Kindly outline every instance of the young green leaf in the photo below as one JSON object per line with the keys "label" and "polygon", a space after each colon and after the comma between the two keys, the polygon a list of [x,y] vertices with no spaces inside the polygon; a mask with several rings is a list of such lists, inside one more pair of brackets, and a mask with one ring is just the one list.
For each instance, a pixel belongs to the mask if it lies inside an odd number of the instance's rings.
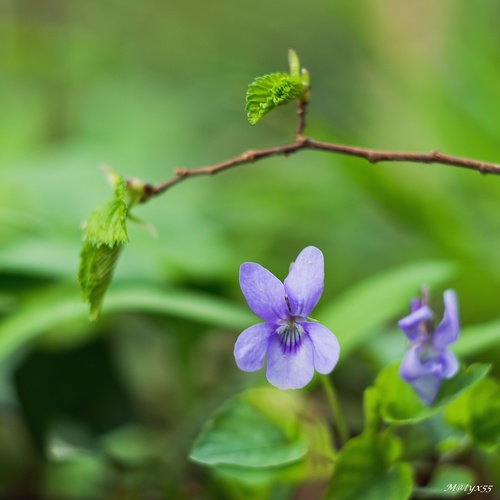
{"label": "young green leaf", "polygon": [[288,55],[289,65],[290,71],[290,75],[294,77],[296,76],[300,76],[300,62],[297,54],[294,50],[290,49],[289,48]]}
{"label": "young green leaf", "polygon": [[90,320],[96,320],[100,312],[104,296],[109,285],[123,244],[119,243],[113,246],[109,246],[105,244],[98,246],[86,241],[80,255],[80,265],[78,277],[83,297],[84,302],[88,302],[90,307]]}
{"label": "young green leaf", "polygon": [[113,199],[93,212],[86,223],[85,242],[80,257],[80,265],[78,278],[84,301],[90,304],[90,317],[93,321],[98,317],[105,293],[110,283],[119,255],[124,243],[128,241],[126,222],[129,208],[127,204],[127,187],[124,179],[114,173],[113,180],[115,187],[115,195]]}
{"label": "young green leaf", "polygon": [[249,122],[253,125],[257,123],[263,116],[273,110],[278,106],[286,104],[299,98],[305,90],[302,80],[299,76],[292,76],[286,73],[273,73],[255,79],[249,86],[246,97],[246,109]]}
{"label": "young green leaf", "polygon": [[119,178],[116,183],[115,188],[115,197],[110,201],[99,208],[92,213],[87,221],[85,237],[86,241],[97,247],[104,245],[112,247],[119,243],[124,243],[128,241],[126,222],[128,211],[126,200],[127,190],[126,184],[123,178]]}

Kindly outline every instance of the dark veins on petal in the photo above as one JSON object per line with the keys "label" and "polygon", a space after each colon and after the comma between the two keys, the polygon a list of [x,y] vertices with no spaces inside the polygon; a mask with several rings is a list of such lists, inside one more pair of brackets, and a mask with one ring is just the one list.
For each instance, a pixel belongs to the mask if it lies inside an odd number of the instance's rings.
{"label": "dark veins on petal", "polygon": [[280,337],[280,344],[282,347],[284,352],[296,352],[296,351],[300,345],[302,338],[304,334],[304,329],[300,325],[296,323],[292,320],[288,321],[288,322],[277,329],[277,333]]}

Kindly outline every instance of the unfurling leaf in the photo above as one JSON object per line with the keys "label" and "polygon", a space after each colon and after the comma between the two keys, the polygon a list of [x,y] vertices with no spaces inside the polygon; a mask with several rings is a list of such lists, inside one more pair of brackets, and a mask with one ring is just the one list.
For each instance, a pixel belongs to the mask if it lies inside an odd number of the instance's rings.
{"label": "unfurling leaf", "polygon": [[128,240],[126,221],[130,207],[127,203],[127,188],[125,180],[121,177],[115,175],[113,180],[115,184],[115,195],[113,199],[93,212],[86,223],[85,242],[80,255],[80,265],[78,278],[84,301],[89,303],[90,309],[90,319],[95,320],[99,314],[105,293],[110,283],[122,247]]}
{"label": "unfurling leaf", "polygon": [[126,222],[128,211],[126,200],[127,190],[126,184],[123,178],[119,178],[116,183],[115,188],[115,197],[110,201],[93,212],[88,219],[86,226],[85,240],[98,247],[102,245],[106,245],[112,247],[119,243],[124,243],[128,241]]}
{"label": "unfurling leaf", "polygon": [[290,74],[292,76],[299,76],[300,74],[300,62],[297,54],[294,50],[290,49],[289,48],[288,55]]}
{"label": "unfurling leaf", "polygon": [[112,247],[105,244],[98,246],[94,245],[90,242],[86,241],[80,255],[80,267],[78,277],[83,296],[83,300],[89,303],[90,309],[89,314],[91,320],[96,320],[99,314],[105,293],[111,281],[112,277],[120,252],[123,247],[123,243],[119,243]]}
{"label": "unfurling leaf", "polygon": [[256,78],[249,86],[246,97],[246,109],[249,122],[253,125],[257,123],[263,116],[271,111],[278,106],[286,104],[297,99],[304,93],[305,89],[302,79],[298,76],[292,76],[286,73],[275,73]]}

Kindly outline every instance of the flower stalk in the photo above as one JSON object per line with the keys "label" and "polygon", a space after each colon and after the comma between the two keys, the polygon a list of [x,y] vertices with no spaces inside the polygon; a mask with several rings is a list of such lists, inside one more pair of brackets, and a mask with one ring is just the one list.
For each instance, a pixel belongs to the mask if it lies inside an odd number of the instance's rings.
{"label": "flower stalk", "polygon": [[349,437],[348,430],[334,387],[330,379],[327,375],[321,375],[321,380],[329,403],[332,414],[334,424],[337,430],[340,442],[340,446],[342,446],[348,441]]}

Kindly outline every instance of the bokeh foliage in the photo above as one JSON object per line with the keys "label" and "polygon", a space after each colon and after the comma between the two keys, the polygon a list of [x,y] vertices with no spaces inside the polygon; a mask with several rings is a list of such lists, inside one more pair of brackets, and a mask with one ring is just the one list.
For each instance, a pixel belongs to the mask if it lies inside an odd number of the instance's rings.
{"label": "bokeh foliage", "polygon": [[[121,258],[99,322],[89,324],[76,280],[84,219],[112,195],[98,167],[105,162],[121,174],[155,183],[167,179],[172,168],[208,165],[254,148],[290,142],[296,126],[293,107],[279,108],[255,127],[248,126],[244,110],[247,85],[258,75],[287,70],[286,51],[293,46],[311,75],[312,91],[306,133],[322,139],[383,149],[434,150],[498,162],[500,5],[494,0],[473,3],[466,0],[422,1],[410,6],[399,2],[287,2],[255,0],[250,11],[240,3],[226,1],[169,3],[154,1],[12,0],[0,3],[0,229],[0,491],[43,492],[51,496],[120,498],[149,492],[157,497],[237,498],[244,494],[226,477],[212,476],[187,460],[193,437],[218,404],[250,385],[265,383],[263,376],[238,373],[231,354],[237,333],[254,321],[237,286],[238,266],[245,261],[260,262],[283,279],[291,260],[305,245],[316,245],[326,256],[326,288],[316,316],[349,344],[333,377],[348,410],[353,433],[362,426],[362,394],[380,369],[403,354],[404,338],[393,327],[422,279],[432,284],[436,305],[445,286],[456,289],[465,333],[456,348],[465,360],[500,363],[498,310],[500,223],[498,215],[500,179],[453,168],[432,165],[380,164],[373,166],[359,160],[313,152],[266,160],[212,177],[189,180],[134,211],[157,227],[157,240],[139,226],[129,225],[129,243]],[[289,498],[294,488],[280,482],[255,492],[256,498]],[[322,400],[313,384],[306,395],[323,412]]]}

